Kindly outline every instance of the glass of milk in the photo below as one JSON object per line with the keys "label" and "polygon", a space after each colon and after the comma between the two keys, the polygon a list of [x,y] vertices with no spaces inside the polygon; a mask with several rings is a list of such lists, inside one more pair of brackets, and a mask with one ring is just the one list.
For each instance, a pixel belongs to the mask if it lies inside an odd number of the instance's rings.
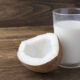
{"label": "glass of milk", "polygon": [[63,55],[62,60],[60,66],[66,68],[75,68],[80,67],[80,8],[59,8],[61,9],[57,9],[53,10],[53,22],[54,26],[53,24],[54,29],[54,33],[56,33],[59,38],[60,42],[61,42]]}

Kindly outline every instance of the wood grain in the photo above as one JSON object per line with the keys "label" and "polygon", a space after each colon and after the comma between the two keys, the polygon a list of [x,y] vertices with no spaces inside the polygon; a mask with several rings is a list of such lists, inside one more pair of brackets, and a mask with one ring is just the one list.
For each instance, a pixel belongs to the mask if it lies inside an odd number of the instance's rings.
{"label": "wood grain", "polygon": [[52,25],[52,10],[56,8],[69,7],[80,7],[80,0],[0,0],[0,27],[5,27],[20,26],[24,26],[28,25],[32,26],[37,25],[35,26],[40,25]]}
{"label": "wood grain", "polygon": [[25,68],[18,60],[16,54],[17,56],[17,50],[19,45],[22,40],[28,39],[34,36],[45,33],[49,32],[53,32],[52,27],[53,26],[33,26],[35,27],[29,26],[24,26],[26,27],[22,26],[24,27],[16,27],[4,28],[0,28],[0,80],[80,80],[80,69],[75,69],[67,70],[69,69],[56,68],[58,69],[50,73],[45,74],[37,73],[31,71]]}

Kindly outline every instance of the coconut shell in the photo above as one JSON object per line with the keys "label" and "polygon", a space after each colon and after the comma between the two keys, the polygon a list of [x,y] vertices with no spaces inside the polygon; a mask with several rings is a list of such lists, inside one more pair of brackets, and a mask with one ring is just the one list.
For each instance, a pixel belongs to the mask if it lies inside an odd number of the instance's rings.
{"label": "coconut shell", "polygon": [[48,62],[44,64],[36,66],[32,65],[24,64],[23,62],[23,65],[27,67],[29,69],[33,71],[38,72],[45,73],[50,72],[56,69],[59,64],[60,64],[62,57],[62,48],[59,40],[58,39],[59,43],[59,49],[58,56],[55,57],[55,58]]}

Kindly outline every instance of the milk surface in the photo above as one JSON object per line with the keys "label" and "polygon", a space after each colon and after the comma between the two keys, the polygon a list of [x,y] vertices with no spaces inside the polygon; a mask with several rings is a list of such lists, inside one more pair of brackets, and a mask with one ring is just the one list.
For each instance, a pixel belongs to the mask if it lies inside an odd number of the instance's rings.
{"label": "milk surface", "polygon": [[62,62],[60,63],[65,64],[79,64],[80,62],[80,21],[68,20],[64,21],[60,21],[55,23],[54,26],[54,31],[58,36],[61,42],[63,54]]}

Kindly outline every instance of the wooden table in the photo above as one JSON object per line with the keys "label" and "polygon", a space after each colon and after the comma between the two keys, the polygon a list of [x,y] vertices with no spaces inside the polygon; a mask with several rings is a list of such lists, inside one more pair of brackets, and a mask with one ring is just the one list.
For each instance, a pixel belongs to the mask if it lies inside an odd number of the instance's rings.
{"label": "wooden table", "polygon": [[80,80],[80,69],[74,69],[70,70],[61,68],[57,68],[55,71],[48,73],[44,74],[33,72],[24,67],[18,60],[16,54],[17,56],[17,53],[18,47],[21,41],[24,40],[25,40],[34,36],[45,33],[50,32],[52,32],[52,26],[32,26],[34,27],[29,26],[26,26],[22,27],[14,27],[4,28],[0,28],[0,80]]}

